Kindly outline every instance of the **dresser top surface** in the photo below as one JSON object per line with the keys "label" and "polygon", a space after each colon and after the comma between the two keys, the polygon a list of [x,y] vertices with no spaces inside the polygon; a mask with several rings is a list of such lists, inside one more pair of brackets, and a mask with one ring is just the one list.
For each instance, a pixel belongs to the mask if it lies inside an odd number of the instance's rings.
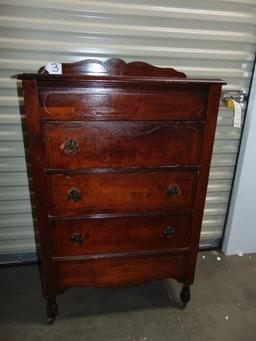
{"label": "dresser top surface", "polygon": [[84,82],[93,82],[91,81],[100,82],[127,83],[131,83],[142,82],[149,83],[153,82],[160,83],[178,83],[182,84],[195,83],[218,84],[222,84],[223,85],[227,83],[223,80],[219,79],[181,78],[175,77],[156,77],[134,76],[119,76],[83,75],[77,74],[79,75],[69,74],[62,75],[50,74],[25,73],[17,75],[17,79],[24,80],[34,80],[51,82],[52,81],[57,82],[55,81]]}

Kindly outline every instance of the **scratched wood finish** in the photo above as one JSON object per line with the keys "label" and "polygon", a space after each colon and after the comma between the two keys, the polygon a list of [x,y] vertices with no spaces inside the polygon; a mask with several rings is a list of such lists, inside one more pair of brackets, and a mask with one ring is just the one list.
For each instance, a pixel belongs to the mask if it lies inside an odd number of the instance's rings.
{"label": "scratched wood finish", "polygon": [[[48,176],[49,208],[50,215],[55,216],[80,216],[85,214],[98,213],[112,213],[133,212],[172,211],[181,208],[192,208],[194,200],[194,191],[196,183],[197,172],[148,172],[150,173],[92,174],[72,174],[66,175],[58,174]],[[80,193],[81,198],[76,201],[69,199],[69,194],[72,190]],[[171,187],[178,187],[178,193],[168,197],[168,189]]]}
{"label": "scratched wood finish", "polygon": [[[188,123],[163,121],[159,122],[150,121],[146,122],[138,122],[120,121],[112,122],[108,121],[98,122],[53,122],[44,124],[44,133],[46,146],[45,150],[49,168],[67,168],[77,169],[81,168],[114,167],[145,167],[149,166],[198,165],[201,152],[202,135],[203,127],[203,123]],[[71,140],[76,141],[79,146],[74,153],[69,153],[65,148],[66,143]]]}
{"label": "scratched wood finish", "polygon": [[56,221],[52,223],[52,238],[54,253],[55,257],[61,257],[109,253],[117,253],[150,250],[172,249],[186,247],[189,245],[191,216],[184,214],[145,216],[131,217],[123,217],[105,218],[101,219],[63,220]]}
{"label": "scratched wood finish", "polygon": [[28,148],[31,156],[38,225],[38,252],[41,258],[43,292],[47,302],[47,313],[49,322],[53,322],[57,314],[56,295],[68,288],[78,286],[113,287],[128,286],[169,277],[174,278],[183,283],[181,299],[185,305],[189,299],[189,286],[193,283],[212,151],[222,80],[190,79],[186,75],[171,68],[160,68],[141,62],[126,63],[118,58],[106,61],[90,60],[73,63],[63,63],[63,75],[49,75],[43,66],[37,74],[24,74],[17,77],[23,80],[25,111],[28,133]]}

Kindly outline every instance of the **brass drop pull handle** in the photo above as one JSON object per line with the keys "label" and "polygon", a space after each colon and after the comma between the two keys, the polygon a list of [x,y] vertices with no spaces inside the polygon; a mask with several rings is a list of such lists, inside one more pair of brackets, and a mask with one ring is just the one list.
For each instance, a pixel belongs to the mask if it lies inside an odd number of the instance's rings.
{"label": "brass drop pull handle", "polygon": [[71,242],[75,244],[80,245],[82,244],[82,239],[83,239],[80,233],[75,233],[71,235],[69,239],[70,241]]}
{"label": "brass drop pull handle", "polygon": [[178,196],[180,194],[180,190],[178,186],[172,185],[174,186],[169,186],[166,191],[166,195],[171,198]]}
{"label": "brass drop pull handle", "polygon": [[166,236],[168,238],[172,238],[174,236],[175,232],[174,228],[173,228],[169,226],[170,227],[165,228],[163,232],[164,236]]}
{"label": "brass drop pull handle", "polygon": [[81,192],[77,189],[70,189],[68,192],[67,196],[69,201],[73,201],[76,202],[80,200],[81,200],[82,194],[81,196]]}
{"label": "brass drop pull handle", "polygon": [[75,139],[71,138],[66,141],[61,145],[61,149],[62,149],[68,154],[74,155],[75,154],[78,152],[80,147],[78,142]]}

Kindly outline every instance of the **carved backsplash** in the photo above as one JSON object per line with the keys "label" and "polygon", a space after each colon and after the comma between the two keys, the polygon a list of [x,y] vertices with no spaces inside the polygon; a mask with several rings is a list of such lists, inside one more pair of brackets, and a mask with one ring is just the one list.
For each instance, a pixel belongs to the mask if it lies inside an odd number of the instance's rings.
{"label": "carved backsplash", "polygon": [[[157,67],[147,63],[138,61],[127,63],[123,60],[118,58],[113,58],[104,62],[99,60],[93,59],[82,60],[82,61],[71,63],[62,63],[62,74],[78,74],[95,75],[118,76],[130,76],[161,77],[171,77],[186,78],[186,74],[179,72],[172,68],[163,68]],[[39,73],[48,73],[44,66],[39,69]]]}

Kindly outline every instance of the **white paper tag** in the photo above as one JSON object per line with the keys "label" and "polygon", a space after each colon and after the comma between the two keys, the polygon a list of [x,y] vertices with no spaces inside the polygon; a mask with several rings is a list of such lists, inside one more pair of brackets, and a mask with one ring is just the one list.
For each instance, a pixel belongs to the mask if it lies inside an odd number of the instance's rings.
{"label": "white paper tag", "polygon": [[241,128],[242,111],[242,109],[240,103],[239,103],[234,100],[233,99],[234,109],[234,115],[233,126],[237,128]]}
{"label": "white paper tag", "polygon": [[57,63],[51,62],[53,63],[48,63],[45,67],[46,71],[50,74],[62,74],[62,65],[61,63]]}

